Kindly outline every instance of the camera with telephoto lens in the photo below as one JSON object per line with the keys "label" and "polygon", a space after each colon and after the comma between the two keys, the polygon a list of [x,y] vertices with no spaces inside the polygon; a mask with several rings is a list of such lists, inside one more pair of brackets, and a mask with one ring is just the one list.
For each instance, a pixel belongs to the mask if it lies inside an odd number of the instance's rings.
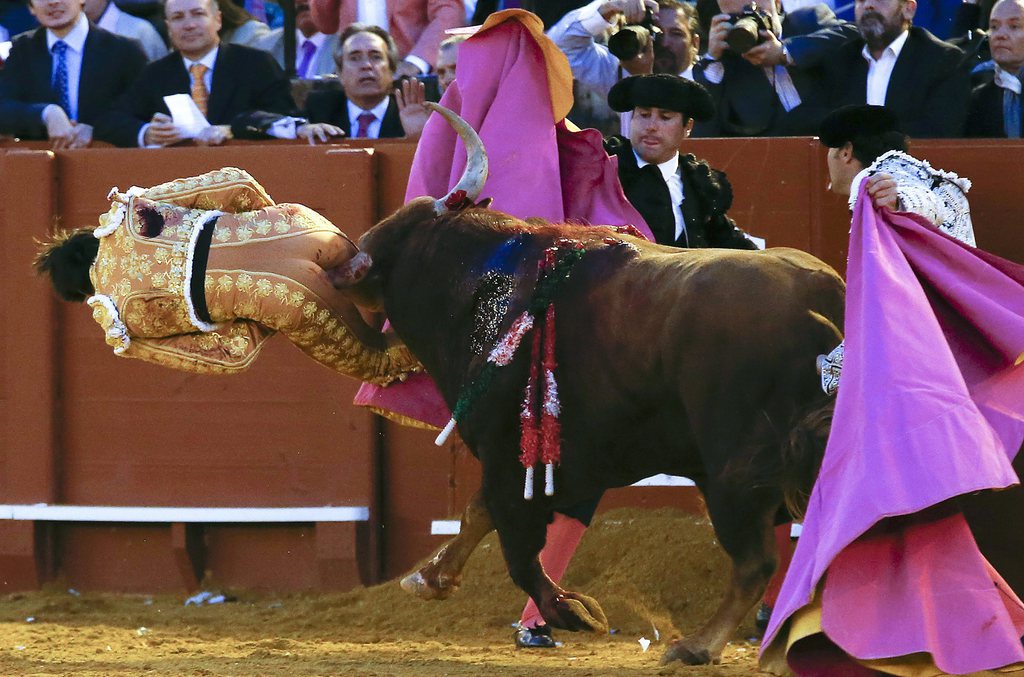
{"label": "camera with telephoto lens", "polygon": [[729,21],[732,25],[726,37],[726,41],[730,49],[739,54],[743,54],[764,41],[759,31],[772,32],[772,22],[770,16],[753,2],[740,13],[730,15]]}
{"label": "camera with telephoto lens", "polygon": [[655,48],[663,35],[661,30],[654,22],[653,11],[647,7],[644,18],[639,24],[629,24],[622,27],[608,39],[608,50],[621,61],[628,61],[635,58],[642,53],[649,40],[653,40]]}

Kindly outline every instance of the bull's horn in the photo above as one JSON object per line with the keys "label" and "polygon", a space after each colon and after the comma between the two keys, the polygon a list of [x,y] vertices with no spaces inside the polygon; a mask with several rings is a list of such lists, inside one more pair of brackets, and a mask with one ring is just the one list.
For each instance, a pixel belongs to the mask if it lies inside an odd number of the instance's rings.
{"label": "bull's horn", "polygon": [[353,286],[364,278],[372,266],[372,258],[365,251],[360,251],[351,258],[337,267],[325,270],[328,277],[336,289],[341,289]]}
{"label": "bull's horn", "polygon": [[465,170],[457,185],[444,197],[435,202],[435,212],[440,214],[448,210],[448,201],[461,202],[460,192],[464,193],[464,199],[475,202],[481,193],[488,174],[488,161],[482,141],[474,129],[463,119],[451,110],[432,102],[426,102],[425,106],[443,116],[463,140],[467,153],[467,162]]}

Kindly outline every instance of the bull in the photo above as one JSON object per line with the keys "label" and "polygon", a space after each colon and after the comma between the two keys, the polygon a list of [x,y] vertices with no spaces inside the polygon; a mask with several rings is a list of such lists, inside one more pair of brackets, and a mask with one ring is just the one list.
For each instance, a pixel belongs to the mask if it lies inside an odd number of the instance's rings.
{"label": "bull", "polygon": [[773,527],[806,502],[827,439],[833,403],[820,389],[814,363],[841,341],[845,284],[832,267],[804,252],[781,248],[758,252],[704,249],[684,250],[657,245],[610,228],[522,221],[476,202],[486,177],[486,156],[478,135],[454,113],[432,105],[460,134],[469,153],[465,174],[448,196],[416,198],[361,236],[355,256],[329,273],[336,287],[364,309],[383,310],[398,333],[435,381],[451,409],[483,370],[488,351],[479,345],[482,280],[495,253],[517,243],[502,332],[531,301],[539,258],[557,241],[567,238],[578,242],[583,254],[552,298],[557,310],[556,356],[561,409],[561,455],[552,496],[540,490],[526,501],[519,453],[521,400],[530,369],[529,350],[519,350],[509,365],[495,371],[489,386],[458,424],[460,436],[482,465],[482,486],[463,516],[463,532],[404,584],[428,596],[443,596],[456,586],[462,565],[482,536],[496,527],[511,580],[533,598],[547,623],[563,630],[605,630],[608,624],[596,599],[560,587],[545,574],[538,557],[553,510],[592,500],[608,488],[624,486],[659,472],[691,477],[702,493],[719,543],[731,560],[731,581],[716,613],[694,634],[674,642],[662,659],[696,664],[716,662],[735,628],[760,598],[776,565]]}

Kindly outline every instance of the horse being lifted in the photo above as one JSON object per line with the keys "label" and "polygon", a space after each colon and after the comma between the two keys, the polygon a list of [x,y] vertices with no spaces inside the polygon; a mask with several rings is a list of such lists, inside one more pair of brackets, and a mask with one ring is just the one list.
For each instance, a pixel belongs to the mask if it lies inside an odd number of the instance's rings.
{"label": "horse being lifted", "polygon": [[520,412],[531,365],[529,334],[509,365],[500,369],[457,425],[463,440],[482,465],[482,488],[464,515],[462,534],[405,583],[427,596],[451,590],[471,549],[493,527],[497,529],[511,579],[534,599],[547,622],[558,629],[603,631],[608,625],[597,601],[585,595],[562,589],[548,578],[538,560],[553,508],[570,506],[659,472],[691,477],[702,491],[719,542],[732,561],[731,584],[716,613],[696,633],[673,644],[663,658],[696,664],[716,661],[732,632],[760,597],[776,565],[772,525],[809,494],[828,433],[832,403],[820,390],[814,361],[840,342],[845,288],[841,277],[825,263],[803,252],[783,248],[759,252],[663,247],[609,228],[529,223],[475,203],[486,177],[486,157],[478,135],[453,112],[434,106],[463,137],[469,157],[465,174],[446,198],[417,198],[361,236],[357,255],[330,273],[336,286],[360,306],[385,311],[396,331],[435,380],[451,409],[481,373],[492,345],[481,346],[481,307],[494,292],[485,290],[492,263],[504,252],[509,281],[500,331],[486,340],[501,336],[535,297],[538,263],[546,250],[565,238],[575,241],[582,255],[551,298],[557,310],[557,386],[560,397],[561,459],[554,473],[555,493],[545,496],[542,470],[532,500],[524,499],[524,469],[519,460]]}

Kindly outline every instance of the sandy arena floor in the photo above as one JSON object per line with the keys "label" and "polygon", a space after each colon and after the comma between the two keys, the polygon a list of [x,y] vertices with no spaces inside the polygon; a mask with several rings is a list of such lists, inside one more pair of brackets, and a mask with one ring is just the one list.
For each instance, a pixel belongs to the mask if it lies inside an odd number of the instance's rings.
{"label": "sandy arena floor", "polygon": [[[508,580],[494,534],[488,537],[469,563],[463,587],[448,601],[425,602],[407,596],[394,581],[344,594],[271,595],[248,591],[227,591],[238,600],[218,605],[184,606],[185,596],[130,596],[90,593],[73,594],[60,585],[39,593],[13,594],[0,599],[0,675],[82,675],[101,676],[154,675],[237,675],[452,676],[671,675],[757,675],[757,647],[749,618],[725,652],[721,665],[708,667],[658,666],[668,640],[695,628],[715,607],[727,566],[707,523],[676,511],[612,510],[599,517],[585,538],[565,580],[568,587],[587,592],[599,599],[615,631],[603,636],[555,633],[565,645],[553,650],[517,651],[512,647],[510,623],[517,618],[525,597]],[[640,637],[653,640],[647,653],[641,650]]]}

